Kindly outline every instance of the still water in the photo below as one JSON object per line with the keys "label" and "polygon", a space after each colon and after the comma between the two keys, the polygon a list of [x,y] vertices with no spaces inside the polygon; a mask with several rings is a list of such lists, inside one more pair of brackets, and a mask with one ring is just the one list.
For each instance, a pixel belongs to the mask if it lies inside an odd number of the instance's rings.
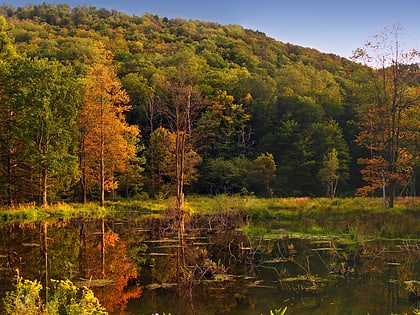
{"label": "still water", "polygon": [[418,307],[418,294],[407,289],[408,285],[420,280],[420,241],[356,240],[345,242],[329,237],[315,239],[291,237],[285,230],[276,237],[259,236],[250,238],[229,219],[206,217],[197,218],[186,223],[185,234],[181,235],[170,220],[142,219],[133,216],[123,220],[112,219],[98,220],[85,218],[27,223],[8,223],[0,226],[0,297],[11,288],[16,268],[24,278],[37,279],[44,284],[51,279],[71,279],[76,285],[89,285],[110,314],[167,314],[178,315],[201,314],[269,314],[269,310],[288,307],[286,314],[412,314],[413,309]]}

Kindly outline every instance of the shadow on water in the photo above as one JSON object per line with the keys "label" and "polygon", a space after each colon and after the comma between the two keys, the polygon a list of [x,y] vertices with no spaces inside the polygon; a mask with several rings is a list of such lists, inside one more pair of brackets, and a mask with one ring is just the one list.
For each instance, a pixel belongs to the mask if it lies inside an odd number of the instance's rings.
{"label": "shadow on water", "polygon": [[80,286],[90,286],[110,314],[191,314],[269,314],[269,310],[288,306],[287,314],[376,314],[409,313],[417,306],[420,289],[420,243],[416,241],[403,241],[375,240],[359,242],[345,242],[332,238],[305,239],[285,235],[277,238],[249,237],[237,228],[245,223],[245,218],[226,214],[218,216],[202,216],[192,218],[186,225],[186,232],[181,243],[175,222],[170,219],[139,219],[135,217],[125,220],[106,219],[98,220],[84,218],[33,223],[11,223],[0,226],[1,239],[0,258],[0,296],[11,290],[14,273],[17,268],[24,278],[37,279],[44,284],[51,279],[69,279]]}

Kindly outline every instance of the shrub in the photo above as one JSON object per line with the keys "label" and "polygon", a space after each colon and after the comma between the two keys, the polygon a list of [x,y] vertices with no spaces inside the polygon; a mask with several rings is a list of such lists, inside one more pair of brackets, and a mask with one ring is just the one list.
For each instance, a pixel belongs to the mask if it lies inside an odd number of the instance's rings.
{"label": "shrub", "polygon": [[78,288],[69,280],[51,280],[52,288],[46,288],[48,295],[48,299],[44,304],[40,296],[42,286],[37,280],[33,281],[24,279],[17,274],[16,289],[11,292],[7,292],[4,301],[5,310],[7,315],[55,315],[59,314],[78,315],[104,315],[108,313],[102,307],[92,291],[86,287]]}

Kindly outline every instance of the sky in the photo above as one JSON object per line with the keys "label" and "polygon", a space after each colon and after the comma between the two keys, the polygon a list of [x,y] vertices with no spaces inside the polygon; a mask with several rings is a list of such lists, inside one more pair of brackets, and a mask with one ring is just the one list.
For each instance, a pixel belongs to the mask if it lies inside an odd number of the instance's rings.
{"label": "sky", "polygon": [[412,48],[420,50],[420,0],[412,0],[386,1],[380,0],[235,0],[99,0],[69,0],[65,1],[55,0],[32,1],[22,0],[0,0],[0,4],[10,4],[16,7],[32,4],[51,3],[55,4],[66,3],[72,7],[79,6],[94,6],[98,8],[115,9],[130,15],[140,16],[145,13],[151,13],[160,17],[189,19],[216,22],[223,24],[237,24],[246,28],[263,32],[268,36],[283,42],[313,48],[325,53],[332,53],[347,58],[351,57],[355,49],[360,48],[375,35],[380,33],[396,24],[401,25],[403,38],[400,40],[407,51]]}

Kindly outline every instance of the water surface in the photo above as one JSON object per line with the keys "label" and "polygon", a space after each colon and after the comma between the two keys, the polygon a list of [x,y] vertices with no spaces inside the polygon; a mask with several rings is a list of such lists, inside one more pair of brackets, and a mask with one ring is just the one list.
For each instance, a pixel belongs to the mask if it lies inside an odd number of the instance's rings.
{"label": "water surface", "polygon": [[2,245],[0,249],[0,295],[11,289],[14,271],[18,267],[22,276],[29,279],[37,279],[44,284],[51,279],[70,279],[77,284],[90,286],[110,314],[136,314],[169,313],[173,315],[204,314],[269,314],[269,310],[288,306],[287,314],[371,314],[412,313],[417,301],[411,299],[405,281],[420,280],[420,241],[387,240],[341,241],[334,238],[299,238],[290,236],[287,232],[276,238],[261,236],[250,238],[230,220],[204,217],[187,222],[185,235],[180,235],[175,221],[154,219],[142,220],[134,216],[130,219],[120,220],[113,219],[99,220],[82,218],[78,219],[48,221],[33,223],[11,223],[0,226]]}

